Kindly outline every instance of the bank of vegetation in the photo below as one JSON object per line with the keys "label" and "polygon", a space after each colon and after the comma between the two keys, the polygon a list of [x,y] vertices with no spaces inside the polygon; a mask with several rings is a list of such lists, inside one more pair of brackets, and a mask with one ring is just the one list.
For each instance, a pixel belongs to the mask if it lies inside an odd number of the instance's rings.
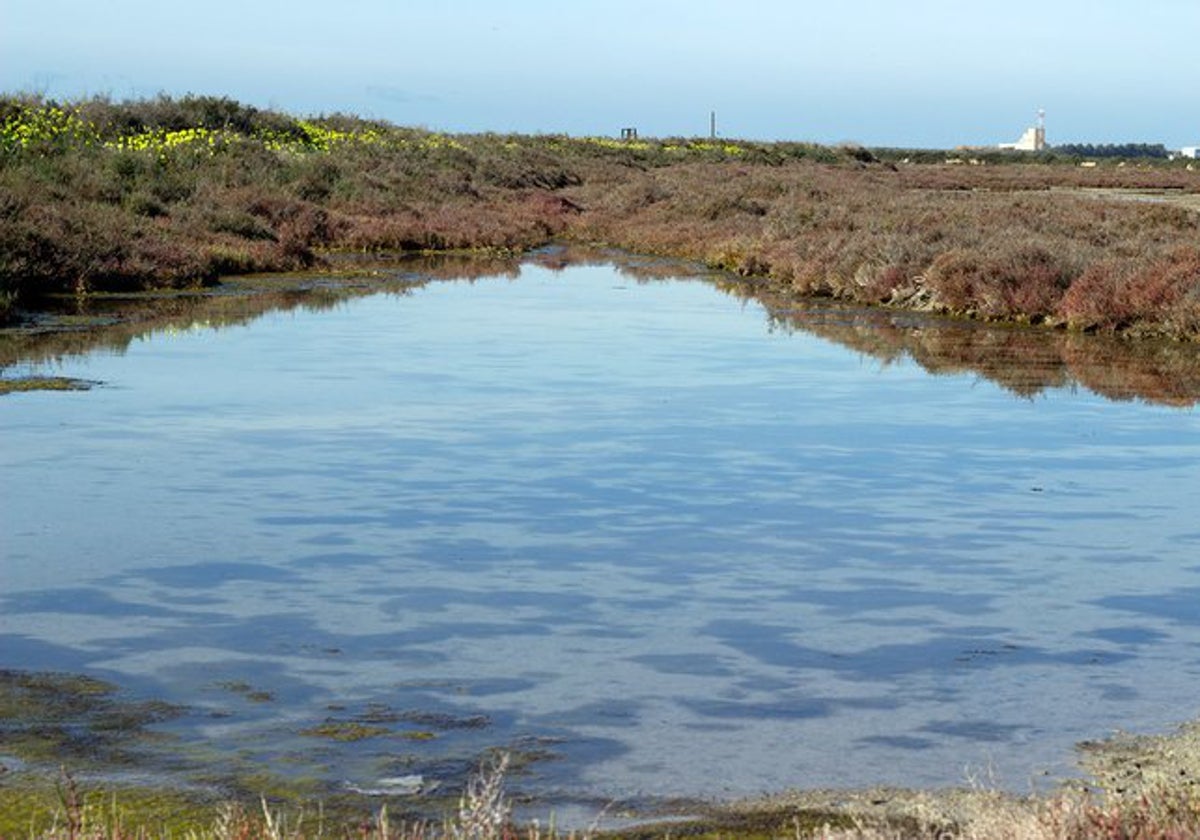
{"label": "bank of vegetation", "polygon": [[555,239],[573,239],[692,259],[761,279],[775,295],[817,295],[1005,320],[1039,322],[1086,330],[1200,339],[1200,214],[1186,203],[1200,198],[1200,175],[1184,162],[1105,161],[1083,169],[1072,156],[986,155],[982,157],[706,139],[618,140],[547,135],[449,135],[342,115],[303,119],[214,97],[156,98],[123,103],[100,98],[66,103],[12,95],[0,97],[0,315],[8,317],[47,294],[203,284],[225,275],[313,266],[329,250],[525,249]]}

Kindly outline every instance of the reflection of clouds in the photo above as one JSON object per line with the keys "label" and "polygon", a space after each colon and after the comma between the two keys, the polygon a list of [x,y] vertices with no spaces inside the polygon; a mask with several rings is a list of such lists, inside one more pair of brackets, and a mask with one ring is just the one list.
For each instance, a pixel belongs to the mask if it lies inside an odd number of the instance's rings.
{"label": "reflection of clouds", "polygon": [[1102,598],[1093,603],[1105,608],[1141,614],[1189,626],[1200,626],[1200,587],[1186,587],[1163,593],[1150,595],[1121,595]]}
{"label": "reflection of clouds", "polygon": [[920,731],[978,742],[1004,742],[1011,741],[1021,733],[1031,731],[1033,727],[1021,725],[1002,724],[986,719],[959,721],[935,721],[921,727]]}
{"label": "reflection of clouds", "polygon": [[572,726],[632,728],[638,726],[645,703],[642,699],[608,697],[600,700],[590,701],[568,708],[547,713],[541,719],[541,723],[559,726]]}
{"label": "reflection of clouds", "polygon": [[683,698],[679,701],[684,707],[705,718],[761,720],[765,719],[790,720],[828,717],[836,711],[835,705],[827,701],[813,698],[798,698],[786,701],[776,702],[733,701],[705,698]]}
{"label": "reflection of clouds", "polygon": [[[1161,642],[1168,638],[1166,633],[1146,627],[1138,626],[1123,626],[1119,627],[1102,628],[1078,634],[1085,638],[1095,638],[1115,644],[1128,645],[1132,646],[1154,644]],[[1158,615],[1157,609],[1151,615]]]}
{"label": "reflection of clouds", "polygon": [[[391,263],[386,278],[471,277],[502,267],[521,283],[431,284],[420,295],[366,299],[315,319],[278,319],[205,342],[163,342],[112,362],[139,387],[104,392],[68,424],[57,406],[8,405],[6,478],[28,490],[9,503],[15,554],[29,567],[0,607],[14,634],[0,641],[10,662],[120,672],[178,697],[214,700],[213,681],[242,680],[279,698],[269,708],[216,694],[269,760],[281,724],[248,714],[279,715],[294,730],[327,716],[404,716],[412,709],[490,721],[487,747],[528,738],[564,737],[538,785],[599,791],[612,778],[703,793],[716,765],[738,791],[828,780],[874,781],[902,774],[943,783],[977,742],[1019,769],[1113,723],[1140,724],[1187,692],[1181,623],[1200,592],[1183,588],[1164,616],[1153,593],[1192,582],[1196,540],[1186,446],[1162,437],[1186,428],[1186,413],[1108,405],[1068,393],[1036,405],[915,369],[884,370],[811,335],[765,336],[759,315],[704,285],[653,282],[661,263],[619,269],[640,280],[615,293],[612,260],[546,284],[563,251],[545,251],[546,266],[456,259]],[[220,411],[206,393],[168,395],[135,374],[151,363],[190,386],[244,371],[245,400]],[[174,324],[247,322],[262,309],[205,302]],[[435,739],[412,747],[432,762],[469,756],[476,742]],[[1118,569],[1163,571],[1150,590],[1122,584]],[[1009,754],[1029,721],[1046,717],[1044,738]],[[845,310],[839,323],[870,337],[863,310]],[[1129,477],[1150,485],[1141,508],[1129,505]],[[1101,701],[1078,710],[1069,701],[1088,690]],[[341,751],[320,772],[344,772]],[[66,500],[77,514],[48,520]],[[1175,516],[1166,529],[1150,502]],[[140,458],[154,469],[120,470]],[[55,570],[32,558],[59,557]]]}
{"label": "reflection of clouds", "polygon": [[[90,587],[79,587],[20,592],[4,597],[0,602],[4,614],[15,615],[43,613],[100,617],[137,618],[166,618],[177,619],[182,616],[177,609],[164,607],[157,604],[140,603],[122,598],[118,598],[98,588]],[[218,615],[212,614],[206,618],[219,619]]]}
{"label": "reflection of clouds", "polygon": [[535,614],[557,615],[579,621],[597,600],[592,595],[549,590],[509,590],[490,588],[473,592],[459,588],[428,586],[406,586],[379,606],[385,613],[406,614],[413,612],[443,612],[453,606],[519,611],[533,610]]}
{"label": "reflection of clouds", "polygon": [[289,561],[289,567],[302,569],[307,568],[317,569],[322,567],[336,570],[354,568],[369,568],[378,567],[388,559],[386,555],[357,552],[328,552],[303,556]]}
{"label": "reflection of clouds", "polygon": [[835,590],[809,587],[793,587],[788,591],[787,600],[818,605],[835,614],[848,615],[874,614],[886,610],[905,608],[915,608],[936,609],[962,616],[979,615],[994,609],[995,594],[955,593],[905,587],[857,586],[853,588]]}
{"label": "reflection of clouds", "polygon": [[671,675],[726,677],[734,676],[736,672],[729,664],[730,658],[726,658],[704,654],[646,654],[632,657],[631,660],[650,668],[660,674]]}
{"label": "reflection of clouds", "polygon": [[204,562],[192,564],[144,569],[137,575],[158,585],[191,590],[202,588],[215,588],[231,582],[250,583],[291,583],[300,581],[298,576],[286,570],[258,563],[216,562]]}
{"label": "reflection of clouds", "polygon": [[1052,652],[1026,645],[1019,646],[997,639],[989,639],[955,628],[954,632],[936,635],[924,641],[900,642],[873,646],[849,652],[820,649],[799,644],[791,639],[799,632],[796,627],[722,618],[711,623],[700,631],[764,665],[790,669],[807,669],[832,672],[853,680],[872,681],[932,673],[939,674],[965,669],[1044,665],[1112,664],[1132,659],[1131,655],[1108,650],[1080,649]]}
{"label": "reflection of clouds", "polygon": [[895,736],[876,735],[859,738],[856,743],[869,746],[877,746],[909,750],[923,750],[936,746],[936,741],[926,738],[899,735]]}

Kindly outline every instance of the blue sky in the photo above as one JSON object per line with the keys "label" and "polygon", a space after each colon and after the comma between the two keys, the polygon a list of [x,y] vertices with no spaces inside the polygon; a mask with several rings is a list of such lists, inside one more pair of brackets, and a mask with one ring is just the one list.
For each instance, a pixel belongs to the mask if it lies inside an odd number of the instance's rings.
{"label": "blue sky", "polygon": [[722,136],[937,148],[1011,141],[1046,108],[1049,142],[1162,142],[1171,147],[1200,144],[1200,0],[1015,0],[980,3],[944,0],[821,2],[802,0],[604,0],[442,0],[433,3],[408,0],[203,0],[0,0],[0,88],[62,98],[104,93],[118,99],[167,92],[227,95],[252,104],[306,114],[346,111],[439,130],[611,134],[633,125],[644,135],[707,135],[712,110]]}

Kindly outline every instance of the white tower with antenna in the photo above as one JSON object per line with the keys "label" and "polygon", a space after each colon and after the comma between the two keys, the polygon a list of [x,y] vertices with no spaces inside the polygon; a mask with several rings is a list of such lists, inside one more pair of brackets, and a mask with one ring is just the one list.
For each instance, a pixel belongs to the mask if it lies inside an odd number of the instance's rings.
{"label": "white tower with antenna", "polygon": [[1045,110],[1040,108],[1037,112],[1037,121],[1035,125],[1028,128],[1016,143],[1000,144],[999,148],[1003,150],[1030,151],[1040,152],[1046,148],[1045,131]]}

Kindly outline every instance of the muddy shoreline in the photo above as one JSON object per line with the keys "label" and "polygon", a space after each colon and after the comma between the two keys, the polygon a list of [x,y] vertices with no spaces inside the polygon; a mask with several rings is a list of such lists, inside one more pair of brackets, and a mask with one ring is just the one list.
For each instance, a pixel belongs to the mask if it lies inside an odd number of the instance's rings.
{"label": "muddy shoreline", "polygon": [[[0,670],[0,836],[62,821],[64,785],[73,788],[82,800],[120,809],[125,825],[160,825],[182,830],[205,824],[223,803],[238,802],[249,808],[262,801],[284,813],[322,813],[335,824],[358,825],[386,807],[391,815],[413,820],[439,820],[454,809],[460,790],[356,792],[291,779],[268,768],[191,767],[186,748],[181,752],[159,725],[186,711],[157,701],[129,698],[115,685],[84,675]],[[670,799],[595,804],[590,814],[582,803],[557,812],[558,826],[569,831],[597,828],[603,833],[626,837],[711,834],[754,837],[764,832],[798,834],[813,829],[882,826],[894,831],[964,830],[982,821],[1018,824],[1065,802],[1113,805],[1171,799],[1195,802],[1200,778],[1200,721],[1192,721],[1167,734],[1117,734],[1077,746],[1082,775],[1041,794],[1021,795],[989,787],[985,781],[954,788],[915,790],[888,787],[786,790],[761,797],[726,802]],[[508,787],[519,820],[548,821],[561,804],[520,794],[519,766]]]}

